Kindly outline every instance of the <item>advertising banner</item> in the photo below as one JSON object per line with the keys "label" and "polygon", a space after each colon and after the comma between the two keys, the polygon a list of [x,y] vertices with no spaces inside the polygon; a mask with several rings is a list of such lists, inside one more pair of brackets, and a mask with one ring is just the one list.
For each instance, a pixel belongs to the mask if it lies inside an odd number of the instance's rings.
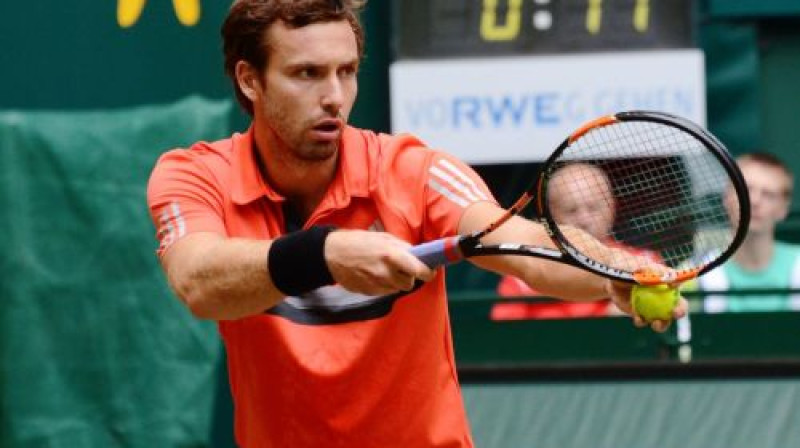
{"label": "advertising banner", "polygon": [[430,145],[454,154],[470,163],[484,164],[543,160],[570,132],[585,122],[603,114],[633,109],[662,111],[675,114],[704,125],[706,109],[705,96],[704,61],[702,51],[691,49],[655,51],[595,53],[588,54],[394,62],[390,69],[392,132],[412,132]]}

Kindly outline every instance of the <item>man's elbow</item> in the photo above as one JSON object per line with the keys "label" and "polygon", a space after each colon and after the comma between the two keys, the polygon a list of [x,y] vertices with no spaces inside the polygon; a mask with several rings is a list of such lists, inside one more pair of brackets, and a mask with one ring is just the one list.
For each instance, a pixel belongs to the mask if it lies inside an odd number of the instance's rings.
{"label": "man's elbow", "polygon": [[210,320],[218,320],[219,318],[216,308],[213,304],[217,302],[213,296],[213,291],[203,286],[202,281],[195,276],[190,275],[170,276],[170,282],[175,293],[182,303],[186,306],[193,316],[199,319]]}
{"label": "man's elbow", "polygon": [[185,296],[180,298],[181,299],[195,318],[206,320],[221,320],[224,316],[220,316],[217,310],[209,301],[199,297]]}

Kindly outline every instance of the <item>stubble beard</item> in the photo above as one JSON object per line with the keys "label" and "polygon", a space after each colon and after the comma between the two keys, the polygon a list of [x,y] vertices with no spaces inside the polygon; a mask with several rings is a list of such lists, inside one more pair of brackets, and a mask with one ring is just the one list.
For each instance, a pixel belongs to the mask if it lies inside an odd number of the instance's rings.
{"label": "stubble beard", "polygon": [[336,156],[340,145],[341,137],[333,142],[317,142],[305,137],[306,127],[301,127],[296,130],[292,130],[283,120],[275,120],[271,126],[272,134],[276,137],[283,149],[284,154],[289,157],[304,164],[310,165],[327,161]]}
{"label": "stubble beard", "polygon": [[316,142],[302,141],[297,144],[292,151],[296,158],[302,161],[310,163],[321,162],[329,160],[337,154],[339,146],[339,141],[334,142]]}

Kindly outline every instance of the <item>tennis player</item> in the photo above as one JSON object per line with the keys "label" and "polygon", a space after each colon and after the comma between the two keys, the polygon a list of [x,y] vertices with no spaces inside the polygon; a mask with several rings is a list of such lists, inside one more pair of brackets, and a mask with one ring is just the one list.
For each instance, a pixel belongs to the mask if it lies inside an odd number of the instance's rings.
{"label": "tennis player", "polygon": [[[356,97],[358,71],[365,39],[356,15],[361,5],[354,0],[235,0],[222,27],[225,67],[242,107],[253,117],[248,131],[214,143],[201,142],[163,154],[152,172],[147,197],[159,240],[158,255],[174,292],[198,318],[217,320],[227,352],[238,445],[245,447],[311,448],[328,447],[473,447],[456,375],[442,269],[433,271],[407,252],[411,244],[481,228],[502,212],[482,180],[466,165],[446,154],[428,149],[415,137],[382,135],[348,126],[347,120]],[[518,257],[490,257],[474,261],[483,267],[521,277],[541,291],[569,299],[610,296],[627,311],[630,285],[614,283],[575,268]],[[517,217],[491,238],[549,244],[542,227]],[[668,323],[656,322],[654,328],[662,332]],[[675,315],[686,313],[683,302]]]}

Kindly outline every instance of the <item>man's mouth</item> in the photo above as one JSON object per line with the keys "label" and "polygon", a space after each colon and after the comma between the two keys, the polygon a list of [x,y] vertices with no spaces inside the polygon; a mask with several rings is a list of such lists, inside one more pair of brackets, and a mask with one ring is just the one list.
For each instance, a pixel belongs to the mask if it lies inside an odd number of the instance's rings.
{"label": "man's mouth", "polygon": [[343,126],[341,121],[337,119],[326,119],[319,122],[312,127],[312,133],[317,139],[324,140],[330,140],[337,139]]}

